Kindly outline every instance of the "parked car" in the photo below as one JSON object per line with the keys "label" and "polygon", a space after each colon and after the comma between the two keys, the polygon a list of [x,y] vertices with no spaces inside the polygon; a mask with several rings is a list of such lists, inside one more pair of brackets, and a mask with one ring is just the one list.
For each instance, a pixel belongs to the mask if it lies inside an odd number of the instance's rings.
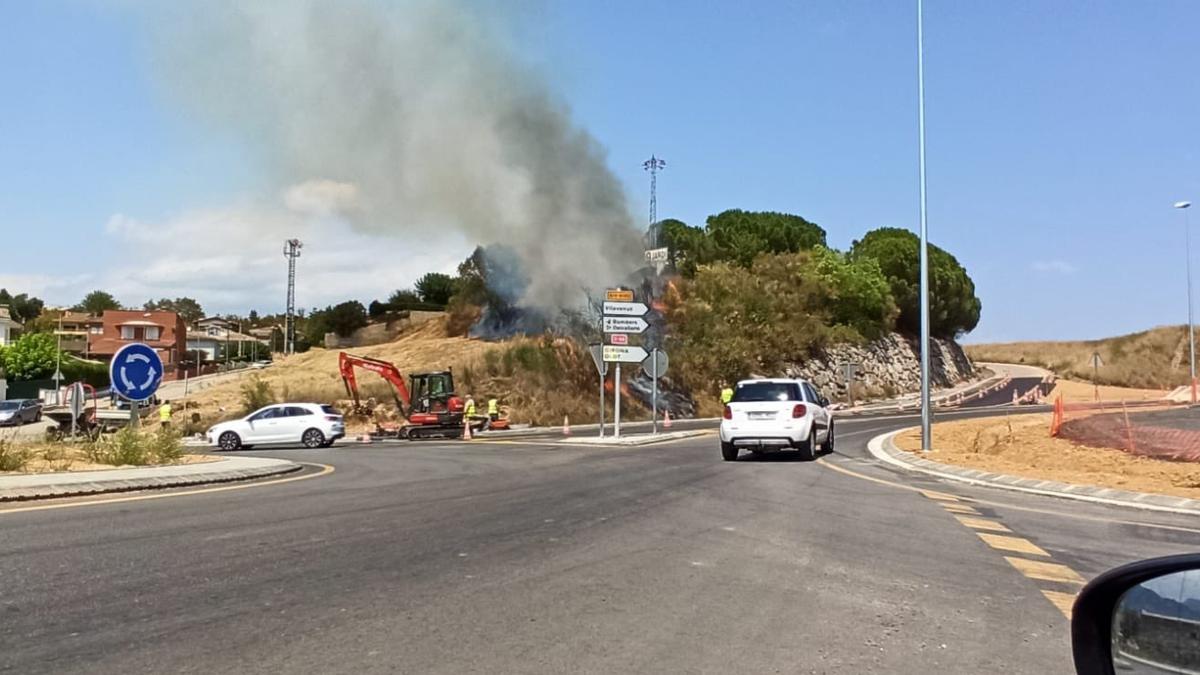
{"label": "parked car", "polygon": [[243,418],[220,423],[210,428],[205,435],[208,443],[222,450],[228,451],[251,447],[257,444],[301,444],[309,448],[326,447],[345,435],[344,419],[340,412],[333,406],[313,403],[288,403],[266,406]]}
{"label": "parked car", "polygon": [[10,400],[0,401],[0,426],[10,425],[15,426],[27,423],[40,421],[42,413],[42,403],[35,399],[14,399]]}
{"label": "parked car", "polygon": [[721,450],[724,461],[736,461],[740,449],[745,448],[757,452],[797,449],[802,459],[813,460],[818,452],[833,452],[834,428],[828,401],[809,382],[799,379],[773,378],[739,381],[732,398],[724,408],[720,431]]}

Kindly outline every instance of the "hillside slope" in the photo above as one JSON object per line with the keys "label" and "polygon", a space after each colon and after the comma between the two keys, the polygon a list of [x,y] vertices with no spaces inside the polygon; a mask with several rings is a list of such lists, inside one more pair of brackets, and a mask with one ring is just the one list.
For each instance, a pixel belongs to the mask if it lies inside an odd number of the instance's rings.
{"label": "hillside slope", "polygon": [[969,345],[964,347],[970,359],[979,362],[1024,363],[1041,366],[1051,370],[1061,377],[1091,381],[1093,377],[1092,354],[1099,353],[1103,364],[1097,373],[1100,384],[1149,389],[1163,389],[1186,384],[1189,378],[1186,326],[1164,326],[1141,332],[1104,339],[1081,341],[1038,341]]}

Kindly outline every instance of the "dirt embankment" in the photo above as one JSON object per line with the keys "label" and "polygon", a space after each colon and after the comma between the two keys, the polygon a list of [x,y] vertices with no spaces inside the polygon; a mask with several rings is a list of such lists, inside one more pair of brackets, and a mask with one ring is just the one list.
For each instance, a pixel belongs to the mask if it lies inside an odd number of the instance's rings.
{"label": "dirt embankment", "polygon": [[[933,451],[920,456],[934,461],[997,473],[1040,479],[1194,498],[1200,498],[1200,464],[1164,461],[1131,455],[1119,450],[1083,446],[1049,435],[1050,413],[985,418],[936,423],[933,428]],[[920,453],[920,429],[911,429],[896,436],[895,443],[904,451]]]}

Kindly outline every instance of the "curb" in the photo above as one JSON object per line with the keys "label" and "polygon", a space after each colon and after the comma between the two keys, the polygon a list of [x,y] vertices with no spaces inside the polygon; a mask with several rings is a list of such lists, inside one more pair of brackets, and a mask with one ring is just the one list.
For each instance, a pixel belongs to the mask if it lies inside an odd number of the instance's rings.
{"label": "curb", "polygon": [[895,447],[893,437],[908,429],[900,429],[871,438],[867,448],[875,458],[891,466],[948,480],[975,485],[1112,506],[1186,515],[1200,515],[1200,500],[1045,480],[993,473],[949,465],[913,456]]}
{"label": "curb", "polygon": [[263,466],[203,473],[157,476],[149,476],[142,478],[102,480],[41,485],[32,487],[0,488],[0,503],[93,495],[225,483],[252,480],[295,472],[303,468],[301,464],[289,461],[279,460],[278,462]]}
{"label": "curb", "polygon": [[712,435],[713,429],[697,429],[660,433],[656,435],[641,435],[625,436],[618,439],[610,436],[602,437],[579,437],[560,439],[560,444],[574,446],[586,446],[591,445],[607,447],[636,447],[663,443],[690,438]]}

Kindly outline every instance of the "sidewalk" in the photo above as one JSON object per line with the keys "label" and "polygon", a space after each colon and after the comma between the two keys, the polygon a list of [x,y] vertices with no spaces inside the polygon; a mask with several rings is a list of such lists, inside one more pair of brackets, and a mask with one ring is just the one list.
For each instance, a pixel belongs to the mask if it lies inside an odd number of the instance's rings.
{"label": "sidewalk", "polygon": [[302,468],[300,464],[286,460],[254,457],[225,457],[216,461],[172,466],[116,468],[109,470],[0,475],[0,502],[19,500],[39,499],[186,486],[246,480],[294,472]]}
{"label": "sidewalk", "polygon": [[1190,515],[1200,515],[1200,500],[1166,495],[1139,492],[1000,474],[930,461],[899,449],[892,440],[902,429],[871,438],[867,447],[875,458],[887,464],[906,470],[962,483],[1101,504]]}

